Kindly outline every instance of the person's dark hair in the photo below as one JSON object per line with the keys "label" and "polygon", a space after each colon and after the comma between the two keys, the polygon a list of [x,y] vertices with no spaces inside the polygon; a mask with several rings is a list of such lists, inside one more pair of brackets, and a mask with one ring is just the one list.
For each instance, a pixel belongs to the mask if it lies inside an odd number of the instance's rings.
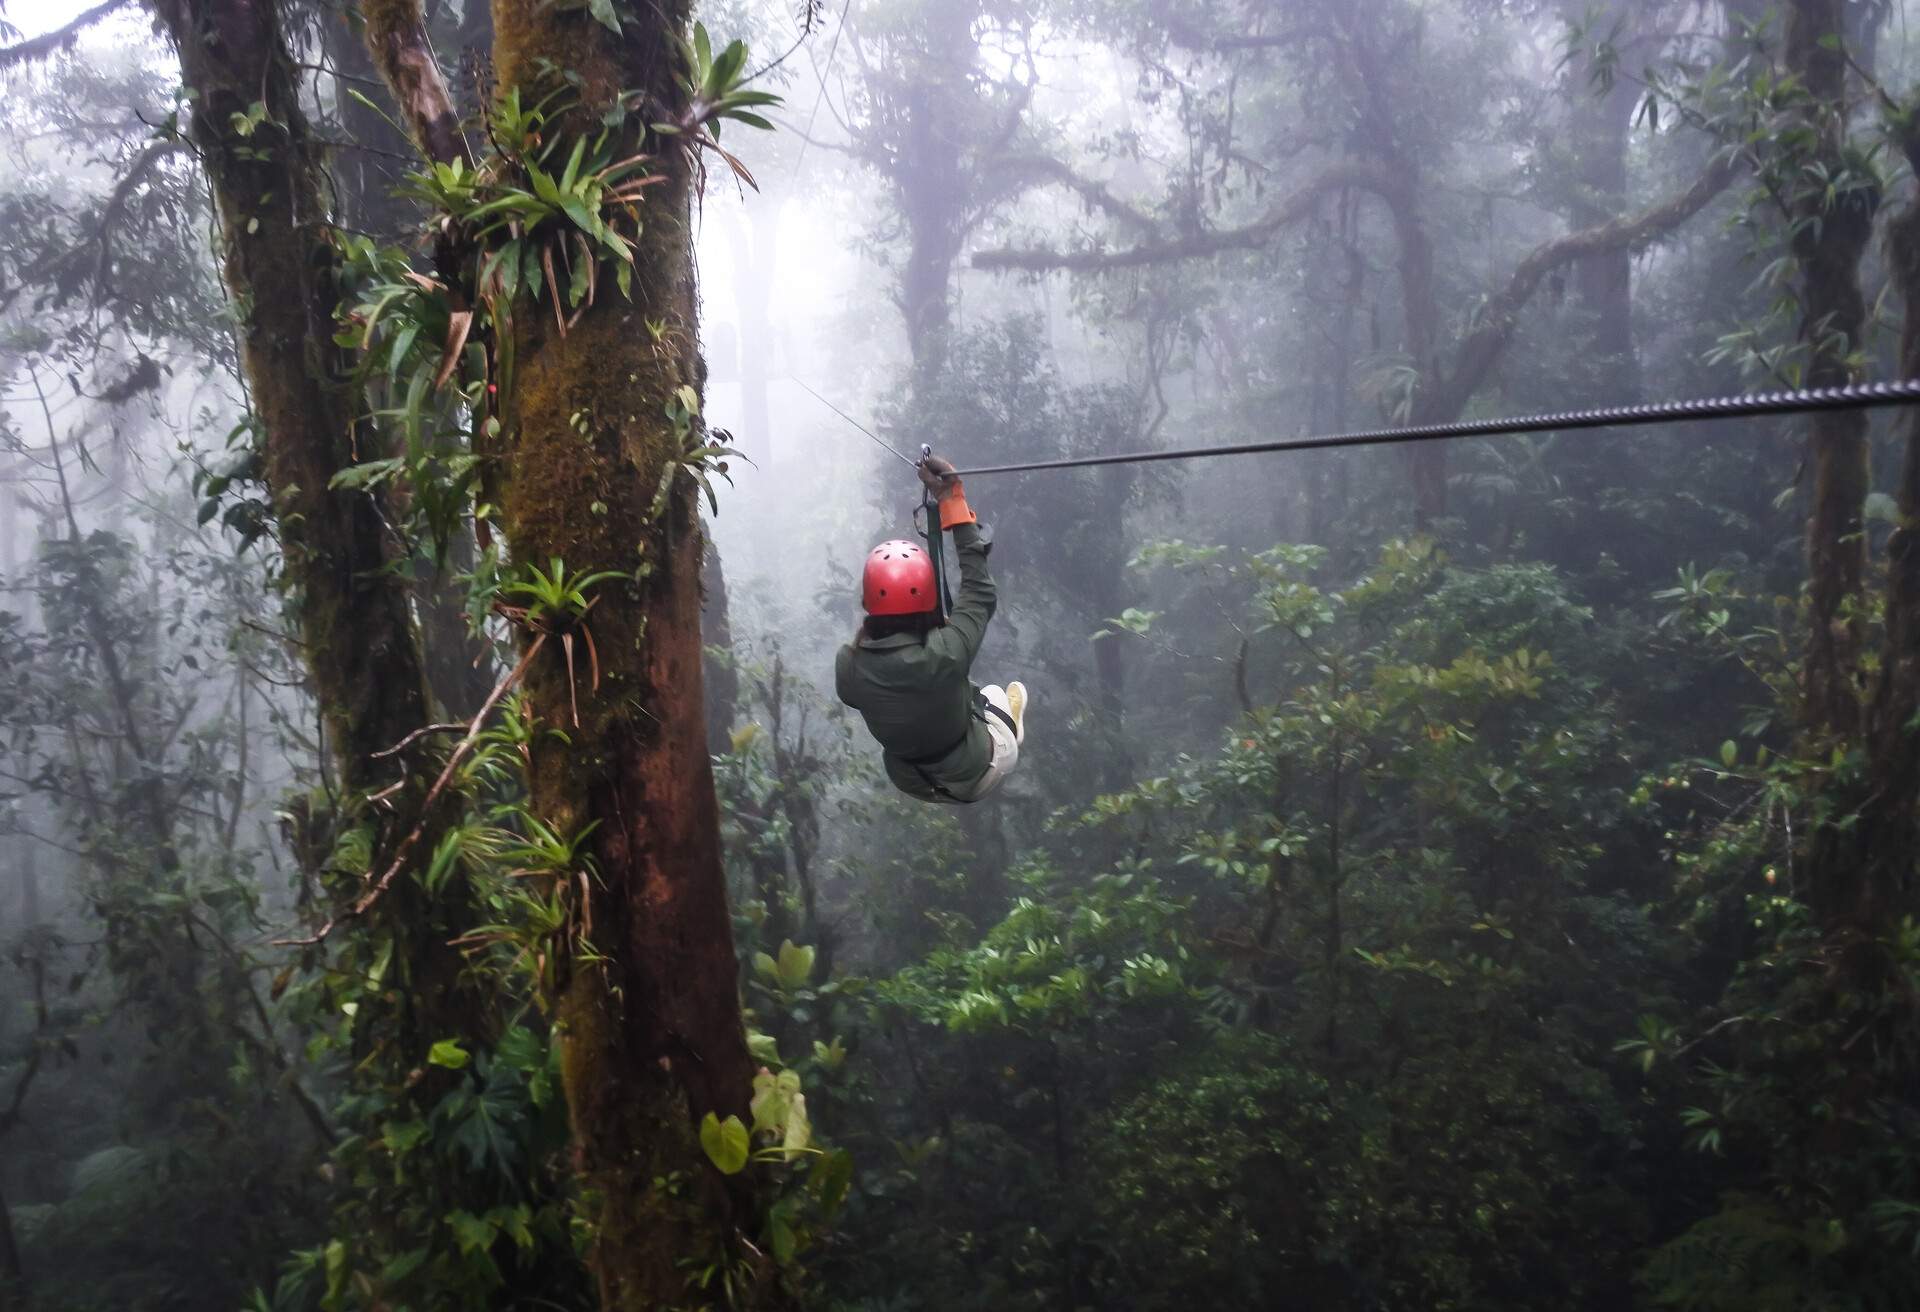
{"label": "person's dark hair", "polygon": [[923,638],[938,622],[936,612],[929,611],[912,614],[898,615],[869,615],[865,617],[856,636],[856,641],[870,641],[906,633]]}

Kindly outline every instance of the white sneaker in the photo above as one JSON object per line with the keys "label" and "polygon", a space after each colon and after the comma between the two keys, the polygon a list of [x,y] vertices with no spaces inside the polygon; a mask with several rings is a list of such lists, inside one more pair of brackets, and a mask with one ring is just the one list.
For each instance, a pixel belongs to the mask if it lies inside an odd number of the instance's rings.
{"label": "white sneaker", "polygon": [[1017,742],[1024,742],[1024,712],[1028,699],[1028,691],[1024,682],[1014,681],[1007,684],[1006,691],[1008,706],[1014,725]]}

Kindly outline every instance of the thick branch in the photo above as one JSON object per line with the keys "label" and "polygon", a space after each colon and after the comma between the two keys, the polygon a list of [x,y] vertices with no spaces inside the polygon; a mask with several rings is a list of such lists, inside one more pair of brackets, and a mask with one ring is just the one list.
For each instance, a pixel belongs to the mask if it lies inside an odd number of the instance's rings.
{"label": "thick branch", "polygon": [[1044,248],[1001,248],[974,253],[972,263],[977,269],[1000,270],[1097,272],[1148,266],[1213,255],[1229,250],[1258,248],[1267,244],[1277,233],[1310,214],[1325,194],[1353,185],[1384,192],[1401,185],[1390,172],[1375,161],[1352,160],[1330,165],[1254,222],[1240,227],[1203,232],[1185,237],[1145,242],[1128,250],[1067,252]]}
{"label": "thick branch", "polygon": [[81,32],[128,4],[130,0],[105,0],[78,15],[65,25],[52,31],[0,49],[0,70],[25,63],[49,57],[73,44]]}
{"label": "thick branch", "polygon": [[1074,192],[1091,206],[1122,222],[1132,225],[1146,235],[1151,235],[1157,225],[1150,216],[1113,194],[1106,184],[1080,175],[1064,162],[1046,154],[1003,156],[990,162],[990,170],[1035,185],[1056,183]]}
{"label": "thick branch", "polygon": [[367,43],[373,62],[391,89],[411,136],[426,157],[439,164],[460,160],[471,167],[473,161],[427,31],[419,0],[368,0],[363,5]]}
{"label": "thick branch", "polygon": [[58,251],[23,272],[18,282],[0,291],[0,311],[7,309],[26,291],[58,282],[63,274],[85,256],[89,246],[97,246],[93,279],[97,289],[104,289],[111,262],[113,232],[123,217],[134,192],[161,159],[172,154],[188,152],[190,148],[184,140],[171,139],[152,142],[129,164],[127,171],[115,185],[103,204],[97,229],[90,239],[78,242],[72,247]]}
{"label": "thick branch", "polygon": [[1737,171],[1730,162],[1715,163],[1685,191],[1635,215],[1625,216],[1541,243],[1520,262],[1506,284],[1481,311],[1476,325],[1458,347],[1451,376],[1444,382],[1440,406],[1422,416],[1428,423],[1456,418],[1509,343],[1522,311],[1546,274],[1582,258],[1613,251],[1638,249],[1674,231],[1727,188]]}

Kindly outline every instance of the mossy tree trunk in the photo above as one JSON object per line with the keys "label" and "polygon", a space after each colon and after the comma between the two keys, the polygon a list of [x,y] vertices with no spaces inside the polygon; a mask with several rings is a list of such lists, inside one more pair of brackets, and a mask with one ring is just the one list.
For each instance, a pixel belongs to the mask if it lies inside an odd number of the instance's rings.
{"label": "mossy tree trunk", "polygon": [[[1857,608],[1865,567],[1864,503],[1869,487],[1868,418],[1863,411],[1817,413],[1808,422],[1813,501],[1807,529],[1810,617],[1804,679],[1806,728],[1818,740],[1851,738],[1860,728],[1858,665],[1862,636]],[[1800,266],[1801,336],[1810,353],[1804,384],[1815,388],[1855,382],[1851,356],[1861,341],[1867,313],[1858,266],[1872,235],[1875,207],[1873,191],[1842,189],[1832,198],[1824,186],[1803,186],[1792,207],[1797,228],[1791,246]],[[1845,155],[1847,71],[1845,8],[1841,0],[1797,0],[1788,13],[1784,53],[1785,68],[1804,85],[1803,128],[1813,156],[1806,164],[1843,177],[1859,166]]]}
{"label": "mossy tree trunk", "polygon": [[[1632,78],[1616,77],[1603,89],[1593,85],[1594,58],[1586,52],[1568,64],[1568,143],[1572,152],[1574,194],[1568,213],[1575,228],[1598,226],[1625,209],[1628,197],[1628,142],[1640,92]],[[1592,370],[1573,379],[1569,405],[1623,405],[1638,398],[1638,372],[1632,337],[1632,251],[1617,247],[1575,260],[1570,281],[1577,306],[1590,318],[1576,329],[1581,350],[1589,355]],[[1638,6],[1626,0],[1598,9],[1591,27],[1600,32],[1617,30],[1630,51],[1637,47]],[[1589,22],[1585,1],[1564,7],[1567,23]]]}
{"label": "mossy tree trunk", "polygon": [[704,545],[691,480],[682,477],[661,518],[651,513],[656,489],[681,455],[681,438],[666,409],[677,388],[701,386],[690,214],[691,171],[677,139],[640,139],[641,125],[684,110],[675,42],[690,22],[687,0],[624,8],[624,33],[617,37],[585,10],[530,0],[494,0],[497,84],[537,103],[563,72],[577,88],[560,130],[592,132],[622,92],[641,104],[625,125],[662,180],[646,192],[629,303],[601,278],[602,294],[563,335],[545,306],[522,307],[507,332],[514,367],[501,386],[495,500],[513,559],[538,565],[560,557],[570,574],[611,569],[631,577],[600,585],[588,620],[602,678],[595,692],[581,642],[571,674],[562,644],[550,641],[526,676],[536,722],[568,736],[538,735],[530,759],[531,802],[541,819],[570,836],[590,827],[594,873],[579,925],[596,958],[577,954],[561,985],[556,1017],[578,1166],[596,1227],[591,1259],[605,1309],[661,1309],[690,1301],[688,1271],[734,1250],[733,1234],[751,1221],[743,1177],[722,1178],[706,1162],[695,1129],[704,1112],[747,1117],[753,1069],[745,1043],[703,706],[700,577]]}
{"label": "mossy tree trunk", "polygon": [[[349,362],[334,341],[339,266],[324,198],[322,154],[299,103],[296,69],[272,0],[159,0],[155,7],[178,49],[184,84],[196,93],[190,130],[219,214],[225,277],[237,311],[240,352],[281,553],[290,617],[297,631],[342,791],[334,826],[373,822],[365,797],[396,782],[404,766],[375,754],[428,723],[429,698],[403,581],[388,569],[390,550],[377,505],[367,493],[332,490],[332,477],[372,450],[372,439],[358,428]],[[413,879],[400,879],[372,912],[373,922],[395,938],[392,989],[380,995],[393,1010],[364,1003],[356,1017],[356,1043],[365,1055],[384,1050],[387,1064],[404,1075],[438,1038],[474,1035],[487,1014],[461,980],[463,959],[447,942],[458,934]],[[417,771],[385,798],[379,853],[421,824],[420,850],[432,852],[437,836],[423,811],[426,779]],[[416,1098],[434,1094],[429,1080],[414,1087]]]}
{"label": "mossy tree trunk", "polygon": [[[298,101],[294,66],[274,6],[266,0],[165,0],[158,8],[178,47],[185,84],[197,94],[191,130],[218,207],[226,277],[240,317],[240,346],[294,607],[324,721],[346,788],[357,792],[382,782],[371,755],[425,722],[426,695],[404,589],[382,571],[389,557],[372,498],[328,490],[333,475],[353,463],[354,409],[346,379],[351,365],[333,343],[337,264],[323,199],[321,154]],[[264,122],[252,123],[251,107],[264,110]]]}
{"label": "mossy tree trunk", "polygon": [[[1853,678],[1841,685],[1865,750],[1864,771],[1842,784],[1828,800],[1830,819],[1814,831],[1815,894],[1825,927],[1842,935],[1847,957],[1865,968],[1849,972],[1851,984],[1874,972],[1866,946],[1905,915],[1920,910],[1920,887],[1916,887],[1916,851],[1920,851],[1920,690],[1920,413],[1904,413],[1899,421],[1905,452],[1895,491],[1899,524],[1888,540],[1884,625],[1878,664],[1865,698],[1853,695]],[[1920,202],[1909,201],[1887,226],[1886,245],[1890,277],[1905,303],[1898,376],[1909,377],[1920,368]],[[1920,165],[1920,131],[1910,118],[1898,125],[1894,136],[1911,163]],[[1864,477],[1865,451],[1856,465],[1849,459],[1834,483],[1843,488],[1857,466]]]}
{"label": "mossy tree trunk", "polygon": [[[1803,674],[1802,718],[1809,751],[1818,756],[1858,742],[1864,726],[1861,658],[1864,640],[1861,605],[1867,553],[1863,506],[1870,487],[1868,420],[1863,411],[1813,414],[1808,422],[1811,506],[1806,533],[1809,615]],[[1865,328],[1867,311],[1858,266],[1872,236],[1878,192],[1871,188],[1803,186],[1790,196],[1791,247],[1800,269],[1801,338],[1809,354],[1804,385],[1824,388],[1856,381],[1853,357]],[[1808,155],[1796,167],[1817,167],[1845,181],[1862,165],[1846,152],[1847,39],[1846,8],[1839,0],[1796,0],[1787,17],[1783,59],[1787,72],[1799,79],[1805,91],[1795,131],[1786,139]],[[1809,837],[1809,897],[1822,928],[1850,940],[1855,932],[1877,932],[1856,918],[1868,883],[1868,862],[1851,787],[1837,778]]]}
{"label": "mossy tree trunk", "polygon": [[[433,160],[472,162],[459,118],[416,0],[368,0],[360,6],[358,26],[345,15],[326,20],[324,47],[334,68],[343,128],[354,145],[338,153],[332,164],[344,222],[392,244],[412,244],[420,235],[421,207],[397,190],[412,165],[414,146]],[[449,539],[441,559],[422,549],[409,568],[425,677],[441,716],[466,722],[480,709],[501,673],[487,645],[472,634],[466,613],[467,593],[461,577],[474,569],[476,553],[472,529],[464,524]],[[348,96],[356,78],[363,87],[377,75],[384,77],[399,116],[393,117],[373,103]],[[436,265],[449,266],[459,255],[444,237],[435,247]]]}

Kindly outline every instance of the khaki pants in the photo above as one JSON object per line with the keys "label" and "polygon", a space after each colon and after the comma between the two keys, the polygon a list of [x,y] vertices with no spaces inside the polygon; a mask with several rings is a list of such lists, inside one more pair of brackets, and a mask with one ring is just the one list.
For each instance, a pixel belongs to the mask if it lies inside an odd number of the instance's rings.
{"label": "khaki pants", "polygon": [[1001,717],[1013,718],[1005,690],[998,685],[987,685],[979,688],[979,694],[1002,714],[987,713],[984,717],[993,745],[993,754],[988,768],[971,784],[948,789],[952,800],[963,803],[975,802],[992,793],[1017,766],[1024,734],[1024,721],[1018,734]]}

